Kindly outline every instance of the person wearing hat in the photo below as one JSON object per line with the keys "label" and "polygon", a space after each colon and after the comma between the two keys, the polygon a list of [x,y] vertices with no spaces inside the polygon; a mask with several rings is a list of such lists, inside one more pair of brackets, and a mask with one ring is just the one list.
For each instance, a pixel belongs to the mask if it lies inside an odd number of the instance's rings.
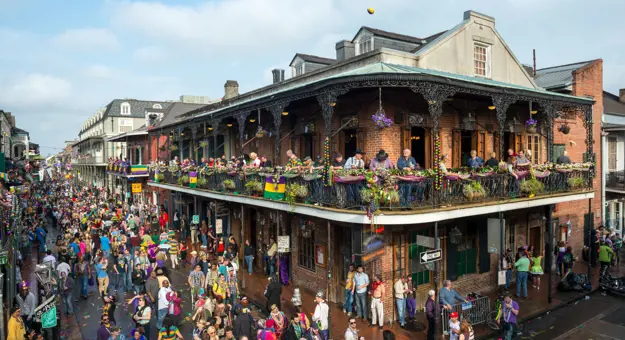
{"label": "person wearing hat", "polygon": [[460,323],[458,319],[459,316],[457,312],[454,311],[449,314],[450,319],[449,322],[449,328],[450,340],[457,340],[459,339],[460,327]]}
{"label": "person wearing hat", "polygon": [[393,163],[388,159],[388,154],[382,149],[380,149],[375,158],[371,160],[370,169],[371,171],[382,170],[393,169],[394,167]]}
{"label": "person wearing hat", "polygon": [[327,340],[329,335],[328,332],[329,323],[328,325],[329,307],[325,301],[323,292],[319,291],[316,295],[315,300],[317,304],[315,311],[312,316],[313,326],[318,325],[318,330],[324,340]]}
{"label": "person wearing hat", "polygon": [[[402,155],[397,162],[397,169],[407,171],[419,170],[419,166],[414,157],[411,156],[411,149],[404,149]],[[411,184],[401,184],[399,189],[401,197],[400,200],[402,207],[406,208],[410,205],[411,201],[412,192],[412,188]]]}
{"label": "person wearing hat", "polygon": [[365,154],[361,149],[357,149],[355,152],[354,156],[350,157],[346,162],[344,166],[344,169],[364,169],[364,165],[363,155]]}
{"label": "person wearing hat", "polygon": [[11,311],[10,317],[8,322],[7,331],[7,340],[24,340],[26,335],[26,331],[24,321],[21,317],[21,311],[19,307],[14,307]]}
{"label": "person wearing hat", "polygon": [[32,319],[34,311],[37,306],[37,301],[33,293],[29,291],[29,283],[23,280],[19,285],[20,292],[16,296],[16,298],[26,330],[32,330]]}

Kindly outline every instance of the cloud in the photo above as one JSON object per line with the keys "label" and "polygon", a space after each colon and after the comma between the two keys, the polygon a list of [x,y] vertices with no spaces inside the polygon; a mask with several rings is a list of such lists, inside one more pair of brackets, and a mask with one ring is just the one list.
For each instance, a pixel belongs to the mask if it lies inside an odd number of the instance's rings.
{"label": "cloud", "polygon": [[263,53],[274,47],[311,38],[320,30],[320,24],[326,31],[339,24],[340,16],[332,0],[321,0],[313,2],[306,2],[291,0],[234,0],[230,1],[212,1],[193,6],[166,5],[161,3],[143,2],[129,2],[117,4],[114,9],[111,21],[114,27],[125,32],[139,34],[163,42],[179,45],[194,46],[194,50],[224,54],[248,51],[253,48],[262,48]]}
{"label": "cloud", "polygon": [[150,63],[148,64],[162,63],[168,60],[168,53],[166,49],[160,46],[145,46],[134,51],[133,56],[134,60],[140,63]]}
{"label": "cloud", "polygon": [[69,29],[51,39],[51,43],[56,47],[61,48],[85,52],[100,52],[113,51],[118,49],[119,43],[115,35],[109,29],[89,28],[84,28],[80,29]]}
{"label": "cloud", "polygon": [[115,78],[118,74],[115,69],[105,65],[98,64],[94,65],[91,65],[85,68],[84,73],[86,76],[96,78],[105,78],[110,79]]}
{"label": "cloud", "polygon": [[72,86],[70,82],[62,78],[44,74],[32,73],[19,78],[11,84],[6,85],[4,88],[0,88],[0,97],[4,99],[7,104],[23,107],[44,107],[50,105],[57,105],[62,103],[71,97],[72,91]]}

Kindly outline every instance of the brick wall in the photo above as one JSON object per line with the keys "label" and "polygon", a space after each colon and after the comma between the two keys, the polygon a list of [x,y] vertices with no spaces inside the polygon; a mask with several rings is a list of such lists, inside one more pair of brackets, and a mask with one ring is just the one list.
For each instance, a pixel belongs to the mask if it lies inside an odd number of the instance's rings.
{"label": "brick wall", "polygon": [[[300,233],[299,228],[299,218],[295,217],[291,221],[292,231],[291,253],[292,273],[292,279],[295,287],[305,289],[312,292],[316,292],[321,290],[325,292],[328,283],[327,274],[327,268],[316,266],[314,271],[300,266],[298,258],[299,254],[299,246],[298,241]],[[315,244],[321,244],[326,245],[326,252],[331,251],[328,247],[328,238],[326,224],[325,220],[316,220],[317,222],[313,237]]]}
{"label": "brick wall", "polygon": [[[593,134],[596,165],[596,175],[593,181],[593,187],[596,196],[591,202],[591,210],[594,215],[594,226],[598,226],[601,222],[601,129],[601,121],[603,110],[603,60],[597,60],[573,72],[573,95],[592,97],[595,101],[593,108]],[[560,218],[560,223],[566,223],[570,218],[573,228],[569,242],[577,256],[581,256],[581,251],[583,247],[584,215],[588,213],[589,208],[587,200],[558,204],[553,218]],[[574,120],[566,120],[570,127],[570,133],[565,135],[557,131],[557,127],[564,121],[558,121],[554,126],[554,144],[565,144],[571,158],[573,162],[581,162],[586,151],[586,132],[581,118],[577,115]]]}

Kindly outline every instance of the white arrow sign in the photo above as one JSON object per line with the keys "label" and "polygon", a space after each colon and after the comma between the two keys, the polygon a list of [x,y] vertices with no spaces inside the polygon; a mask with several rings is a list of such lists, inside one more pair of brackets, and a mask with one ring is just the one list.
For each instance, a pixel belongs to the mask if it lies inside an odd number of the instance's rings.
{"label": "white arrow sign", "polygon": [[422,264],[441,260],[442,258],[442,250],[440,249],[434,249],[436,250],[432,250],[420,253],[420,259]]}

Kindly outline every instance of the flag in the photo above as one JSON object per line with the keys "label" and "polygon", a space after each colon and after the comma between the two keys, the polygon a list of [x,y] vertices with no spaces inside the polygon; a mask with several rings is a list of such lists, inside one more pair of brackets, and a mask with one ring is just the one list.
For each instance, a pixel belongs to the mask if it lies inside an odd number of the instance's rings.
{"label": "flag", "polygon": [[274,182],[274,177],[269,175],[266,179],[264,195],[264,198],[268,199],[277,200],[283,200],[285,195],[286,178],[281,175],[277,183]]}
{"label": "flag", "polygon": [[192,188],[196,188],[197,184],[197,172],[189,172],[189,187]]}

